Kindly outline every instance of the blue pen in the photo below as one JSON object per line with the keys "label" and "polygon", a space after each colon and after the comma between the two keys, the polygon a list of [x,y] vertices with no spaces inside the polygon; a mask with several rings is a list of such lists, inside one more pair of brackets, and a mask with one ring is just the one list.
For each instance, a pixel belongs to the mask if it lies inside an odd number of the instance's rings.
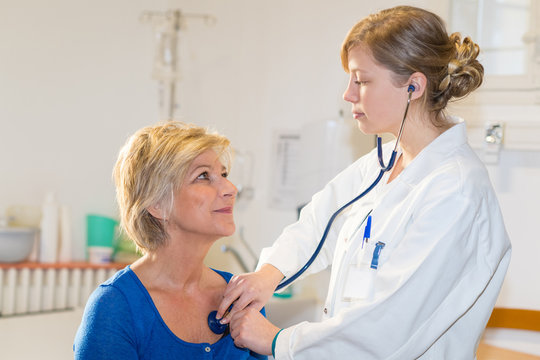
{"label": "blue pen", "polygon": [[363,249],[364,242],[368,242],[370,237],[371,229],[371,215],[369,215],[367,219],[367,223],[365,228],[364,235],[362,243],[362,247]]}

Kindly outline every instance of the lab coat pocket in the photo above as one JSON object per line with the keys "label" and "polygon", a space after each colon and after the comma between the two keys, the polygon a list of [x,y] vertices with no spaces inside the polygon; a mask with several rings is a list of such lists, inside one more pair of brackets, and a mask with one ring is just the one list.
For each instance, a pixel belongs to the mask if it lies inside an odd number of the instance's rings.
{"label": "lab coat pocket", "polygon": [[359,266],[354,265],[349,267],[348,272],[347,279],[345,283],[343,294],[344,300],[350,301],[361,300],[370,300],[373,296],[376,274],[376,270],[361,265]]}

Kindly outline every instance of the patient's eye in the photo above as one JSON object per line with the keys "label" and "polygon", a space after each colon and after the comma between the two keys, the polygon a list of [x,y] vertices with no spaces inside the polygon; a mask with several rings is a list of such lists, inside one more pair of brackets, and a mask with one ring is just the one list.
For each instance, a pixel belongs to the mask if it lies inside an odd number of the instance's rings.
{"label": "patient's eye", "polygon": [[199,176],[198,174],[197,180],[205,180],[209,179],[209,173],[206,171],[202,172]]}

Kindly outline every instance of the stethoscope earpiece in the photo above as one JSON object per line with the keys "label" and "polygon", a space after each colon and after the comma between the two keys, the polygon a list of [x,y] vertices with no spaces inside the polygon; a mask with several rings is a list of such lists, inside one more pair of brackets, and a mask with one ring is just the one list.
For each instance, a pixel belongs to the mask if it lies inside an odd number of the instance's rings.
{"label": "stethoscope earpiece", "polygon": [[[397,149],[403,130],[405,120],[407,115],[412,94],[416,89],[414,85],[410,84],[407,89],[408,95],[408,99],[395,145],[389,160],[388,165],[385,165],[382,152],[382,139],[377,135],[377,152],[379,163],[381,168],[377,177],[370,186],[359,195],[354,198],[334,212],[330,218],[327,224],[317,247],[310,258],[305,265],[292,276],[284,280],[276,286],[276,291],[281,289],[291,283],[304,273],[311,265],[321,250],[325,242],[331,226],[338,215],[345,209],[369,193],[379,182],[382,178],[384,173],[389,171],[393,168],[397,153]],[[208,325],[212,332],[216,334],[222,334],[226,332],[229,325],[220,323],[220,319],[216,319],[217,311],[212,311],[208,316]],[[378,242],[376,249],[380,254],[380,250],[384,247],[384,243]],[[378,264],[372,262],[371,268],[376,269]],[[371,218],[368,213],[366,217],[371,225]],[[226,316],[232,307],[232,304],[223,316]],[[370,236],[366,232],[364,238]],[[369,224],[369,229],[372,227]]]}
{"label": "stethoscope earpiece", "polygon": [[408,99],[401,124],[395,144],[387,166],[384,162],[382,151],[382,139],[377,135],[377,152],[379,163],[381,168],[377,177],[370,186],[359,195],[341,207],[335,212],[331,216],[325,228],[322,236],[317,247],[310,258],[305,265],[292,276],[282,281],[275,289],[279,290],[291,283],[304,273],[311,265],[321,250],[325,242],[331,226],[337,216],[345,209],[369,193],[379,182],[383,176],[384,173],[389,171],[393,168],[397,153],[397,148],[402,134],[405,121],[408,111],[412,95],[412,94],[416,89],[414,85],[410,84],[407,89],[408,93]]}

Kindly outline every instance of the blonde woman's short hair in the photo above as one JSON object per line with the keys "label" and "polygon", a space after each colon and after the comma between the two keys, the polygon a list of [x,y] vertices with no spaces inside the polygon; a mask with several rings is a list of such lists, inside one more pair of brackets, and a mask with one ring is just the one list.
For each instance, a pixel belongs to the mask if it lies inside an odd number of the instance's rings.
{"label": "blonde woman's short hair", "polygon": [[163,208],[172,211],[174,191],[181,185],[188,169],[194,159],[207,150],[214,150],[225,167],[229,170],[231,161],[230,141],[225,137],[202,127],[191,124],[172,121],[158,124],[140,129],[130,137],[120,151],[113,173],[116,189],[116,195],[119,208],[121,226],[123,230],[135,243],[139,251],[143,253],[154,250],[166,243],[168,238],[163,219],[158,219],[151,215],[147,208],[158,204]]}

